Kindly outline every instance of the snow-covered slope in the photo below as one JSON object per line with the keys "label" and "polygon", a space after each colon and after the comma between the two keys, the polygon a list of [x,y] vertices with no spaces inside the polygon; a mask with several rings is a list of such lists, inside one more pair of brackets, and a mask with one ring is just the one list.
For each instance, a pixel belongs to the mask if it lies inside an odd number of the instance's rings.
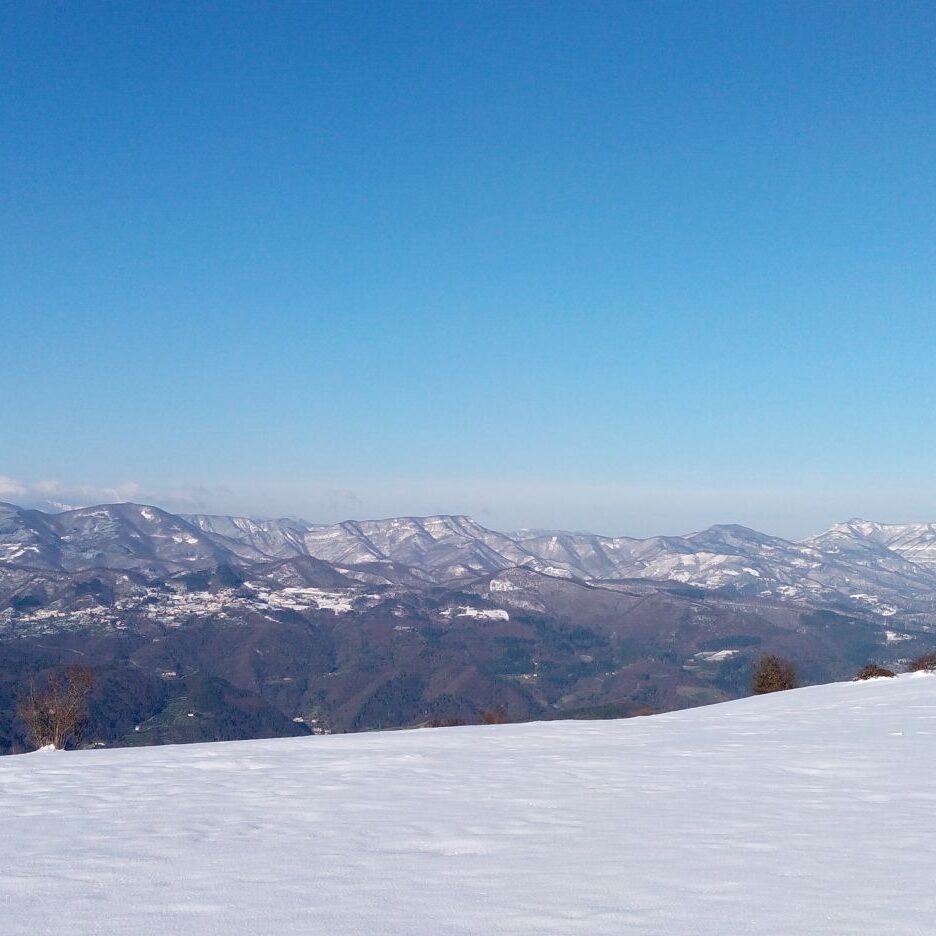
{"label": "snow-covered slope", "polygon": [[875,554],[879,555],[896,554],[905,560],[927,568],[931,571],[936,571],[936,524],[920,523],[898,524],[887,524],[855,519],[845,523],[837,524],[823,533],[811,538],[805,542],[829,553],[840,553],[853,556]]}
{"label": "snow-covered slope", "polygon": [[645,719],[474,727],[191,746],[26,755],[0,760],[5,832],[0,839],[0,928],[4,934],[271,934],[500,934],[721,936],[831,934],[919,936],[933,932],[936,837],[931,833],[936,769],[936,677],[921,674],[890,680],[820,686]]}
{"label": "snow-covered slope", "polygon": [[460,578],[536,561],[507,536],[487,529],[467,517],[451,516],[410,517],[363,521],[347,521],[332,525],[306,525],[290,520],[255,521],[244,518],[193,515],[185,518],[228,548],[237,549],[237,543],[270,556],[283,557],[308,555],[343,566],[357,566],[380,562],[390,562],[435,574],[441,579]]}
{"label": "snow-covered slope", "polygon": [[302,540],[303,535],[311,526],[288,519],[258,520],[242,517],[207,515],[188,515],[183,518],[228,548],[245,558],[292,558],[299,555],[307,555]]}
{"label": "snow-covered slope", "polygon": [[196,569],[236,560],[236,555],[224,546],[217,543],[183,518],[153,506],[128,503],[95,506],[51,514],[0,503],[0,566],[7,563],[28,568],[73,571],[97,568],[157,571]]}
{"label": "snow-covered slope", "polygon": [[799,544],[736,525],[718,525],[681,537],[655,537],[644,539],[598,537],[586,534],[523,532],[514,535],[522,549],[584,579],[641,578],[673,581],[734,594],[810,602],[853,602],[886,616],[897,611],[932,613],[936,582],[936,562],[928,565],[926,548],[903,528],[905,536],[892,538],[902,549],[890,548],[883,541],[835,533],[838,528]]}

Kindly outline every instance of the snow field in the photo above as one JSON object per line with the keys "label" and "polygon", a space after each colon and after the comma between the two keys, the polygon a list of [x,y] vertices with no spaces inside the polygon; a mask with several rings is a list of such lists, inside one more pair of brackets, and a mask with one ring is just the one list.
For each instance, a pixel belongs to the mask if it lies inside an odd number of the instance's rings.
{"label": "snow field", "polygon": [[0,838],[0,932],[7,934],[198,934],[321,934],[327,936],[502,934],[711,936],[859,934],[927,935],[936,931],[936,835],[936,677],[916,674],[895,679],[821,686],[648,718],[437,729],[155,748],[34,754],[0,759],[3,834]]}

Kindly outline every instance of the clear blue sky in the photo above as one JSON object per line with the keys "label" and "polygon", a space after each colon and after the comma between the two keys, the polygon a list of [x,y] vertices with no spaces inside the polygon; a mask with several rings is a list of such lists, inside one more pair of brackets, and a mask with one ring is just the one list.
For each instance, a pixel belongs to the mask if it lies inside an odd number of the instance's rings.
{"label": "clear blue sky", "polygon": [[556,526],[619,533],[677,532],[730,520],[796,536],[849,516],[936,520],[936,5],[904,2],[253,2],[53,3],[0,3],[0,498],[74,502],[121,497],[222,511],[301,515],[320,521],[406,513],[466,512],[495,527]]}

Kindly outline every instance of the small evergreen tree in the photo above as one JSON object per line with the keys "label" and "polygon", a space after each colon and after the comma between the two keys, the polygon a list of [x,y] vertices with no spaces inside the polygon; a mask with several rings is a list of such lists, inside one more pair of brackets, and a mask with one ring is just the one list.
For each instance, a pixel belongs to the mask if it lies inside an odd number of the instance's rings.
{"label": "small evergreen tree", "polygon": [[791,662],[775,654],[766,654],[760,658],[755,667],[752,684],[752,694],[763,694],[797,688],[798,684],[795,669]]}

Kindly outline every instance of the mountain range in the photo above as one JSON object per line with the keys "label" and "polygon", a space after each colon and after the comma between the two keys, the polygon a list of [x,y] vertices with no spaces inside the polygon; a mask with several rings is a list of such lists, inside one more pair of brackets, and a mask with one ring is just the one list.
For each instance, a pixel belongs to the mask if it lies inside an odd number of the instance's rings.
{"label": "mountain range", "polygon": [[643,539],[533,529],[504,534],[485,528],[466,516],[413,517],[316,525],[294,520],[258,520],[232,516],[175,515],[151,506],[131,504],[102,505],[51,514],[0,503],[0,583],[23,570],[76,573],[93,569],[126,570],[155,576],[227,565],[244,569],[281,560],[314,559],[330,565],[338,576],[371,583],[453,585],[504,569],[525,568],[545,575],[594,582],[632,578],[679,582],[724,593],[787,600],[821,601],[863,606],[883,614],[910,613],[925,623],[936,609],[936,524],[886,524],[854,519],[796,543],[736,525],[719,525],[684,536],[660,536]]}
{"label": "mountain range", "polygon": [[412,517],[318,525],[295,520],[173,514],[149,505],[111,504],[52,513],[0,503],[0,750],[22,744],[22,730],[13,713],[24,682],[47,667],[79,659],[93,662],[99,671],[94,732],[101,743],[141,743],[329,731],[473,720],[483,708],[503,708],[512,719],[627,714],[730,698],[746,692],[751,664],[766,649],[794,657],[806,682],[841,678],[871,658],[891,663],[929,645],[936,622],[936,525],[848,521],[798,543],[735,525],[718,525],[693,534],[642,539],[542,530],[495,532],[464,516]]}

